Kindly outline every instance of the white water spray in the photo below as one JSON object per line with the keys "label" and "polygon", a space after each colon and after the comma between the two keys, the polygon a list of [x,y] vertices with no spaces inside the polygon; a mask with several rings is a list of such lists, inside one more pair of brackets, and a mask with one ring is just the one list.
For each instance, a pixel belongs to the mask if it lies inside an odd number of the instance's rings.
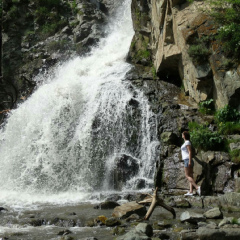
{"label": "white water spray", "polygon": [[[57,68],[53,76],[49,76],[30,98],[11,113],[4,128],[1,132],[0,159],[0,202],[13,201],[20,198],[24,201],[48,201],[57,202],[62,195],[65,202],[79,200],[81,194],[94,190],[99,190],[111,187],[108,183],[111,170],[114,166],[114,156],[121,154],[125,154],[135,158],[140,167],[139,174],[127,182],[125,189],[133,189],[135,180],[142,177],[148,182],[152,180],[158,145],[156,131],[152,131],[148,121],[155,116],[150,110],[146,99],[140,91],[131,89],[126,81],[123,81],[126,73],[130,70],[131,66],[124,61],[130,45],[133,34],[130,5],[131,0],[126,0],[121,6],[115,19],[108,27],[108,36],[101,41],[98,47],[93,49],[87,57],[74,59]],[[131,101],[137,102],[137,107],[131,106]]]}

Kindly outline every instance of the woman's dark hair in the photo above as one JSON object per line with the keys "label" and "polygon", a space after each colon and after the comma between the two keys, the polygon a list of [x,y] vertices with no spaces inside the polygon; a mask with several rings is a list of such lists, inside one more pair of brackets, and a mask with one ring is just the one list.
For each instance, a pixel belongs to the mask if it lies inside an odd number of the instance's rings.
{"label": "woman's dark hair", "polygon": [[183,134],[186,140],[190,140],[190,135],[188,131],[185,131],[181,134]]}

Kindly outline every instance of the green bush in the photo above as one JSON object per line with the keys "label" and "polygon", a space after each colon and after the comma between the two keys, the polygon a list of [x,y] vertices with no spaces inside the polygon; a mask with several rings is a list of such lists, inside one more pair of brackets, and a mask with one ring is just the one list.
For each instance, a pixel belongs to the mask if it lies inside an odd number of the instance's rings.
{"label": "green bush", "polygon": [[[223,46],[224,50],[226,53],[230,53],[232,52],[235,54],[240,54],[240,25],[236,23],[232,23],[228,25],[225,25],[219,29],[217,37],[217,39],[223,42]],[[240,12],[239,13],[240,15]]]}
{"label": "green bush", "polygon": [[189,129],[191,137],[191,143],[192,141],[194,147],[205,151],[212,150],[223,150],[225,145],[225,142],[218,132],[214,132],[212,131],[205,125],[198,124],[194,122],[190,122],[188,126],[189,126]]}
{"label": "green bush", "polygon": [[214,111],[214,100],[212,99],[208,99],[210,100],[203,101],[199,103],[199,112],[203,114],[212,114]]}
{"label": "green bush", "polygon": [[37,0],[35,1],[37,6],[49,8],[50,9],[54,7],[57,8],[59,8],[61,4],[61,0]]}
{"label": "green bush", "polygon": [[231,160],[236,163],[240,163],[240,149],[237,149],[230,151]]}
{"label": "green bush", "polygon": [[210,53],[208,48],[203,44],[193,44],[195,45],[190,45],[189,50],[188,48],[188,53],[191,58],[192,58],[197,62],[199,62],[206,61],[206,60],[208,57]]}
{"label": "green bush", "polygon": [[233,108],[228,105],[224,106],[226,107],[220,109],[217,111],[216,111],[215,115],[215,119],[217,123],[224,122],[238,122],[240,119],[240,114],[238,110]]}
{"label": "green bush", "polygon": [[228,122],[220,122],[218,125],[218,131],[222,134],[226,135],[235,134],[240,134],[240,123]]}

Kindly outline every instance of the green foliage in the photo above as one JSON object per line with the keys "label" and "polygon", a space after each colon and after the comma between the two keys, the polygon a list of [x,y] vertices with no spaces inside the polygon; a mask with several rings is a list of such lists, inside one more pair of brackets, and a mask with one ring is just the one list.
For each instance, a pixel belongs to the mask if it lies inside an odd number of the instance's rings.
{"label": "green foliage", "polygon": [[203,114],[212,114],[214,111],[214,100],[212,99],[208,99],[210,100],[203,101],[199,103],[199,112],[201,112]]}
{"label": "green foliage", "polygon": [[[224,42],[223,46],[224,50],[226,53],[230,53],[232,52],[235,54],[239,54],[240,52],[240,25],[236,23],[232,23],[228,25],[226,25],[224,26],[219,29],[217,39]],[[239,13],[240,15],[240,12]]]}
{"label": "green foliage", "polygon": [[229,152],[231,157],[231,160],[236,163],[240,163],[240,149],[237,149],[233,150]]}
{"label": "green foliage", "polygon": [[193,144],[197,149],[200,149],[205,151],[210,150],[223,150],[224,146],[224,140],[220,135],[218,132],[214,132],[208,129],[207,125],[204,125],[198,124],[195,122],[190,122],[188,126],[189,126],[190,136],[191,134],[191,140]]}
{"label": "green foliage", "polygon": [[40,7],[45,7],[49,9],[54,8],[52,7],[59,8],[61,5],[61,0],[35,0],[36,5]]}
{"label": "green foliage", "polygon": [[234,224],[240,225],[239,224],[238,219],[234,218],[233,218],[231,223]]}
{"label": "green foliage", "polygon": [[157,74],[156,69],[154,66],[154,64],[151,69],[153,77],[153,79],[156,79],[157,78]]}
{"label": "green foliage", "polygon": [[8,13],[11,18],[16,18],[18,15],[18,9],[16,5],[12,5]]}
{"label": "green foliage", "polygon": [[0,0],[0,19],[2,16],[2,0]]}
{"label": "green foliage", "polygon": [[223,42],[223,47],[226,53],[232,53],[236,55],[237,57],[240,52],[240,0],[207,0],[212,8],[211,7],[210,15],[215,19],[217,23],[219,23],[221,27],[220,27],[218,32],[217,39]]}
{"label": "green foliage", "polygon": [[188,51],[189,57],[190,55],[191,59],[192,57],[194,62],[199,63],[203,62],[207,60],[210,53],[210,52],[207,45],[208,45],[208,43],[209,39],[203,38],[200,39],[196,39],[194,44],[190,45]]}
{"label": "green foliage", "polygon": [[219,129],[218,131],[222,134],[226,135],[235,134],[240,134],[240,123],[228,122],[220,122],[218,125],[218,129]]}
{"label": "green foliage", "polygon": [[48,47],[49,47],[50,50],[54,50],[54,51],[59,49],[64,50],[66,50],[68,47],[68,41],[66,40],[63,40],[59,41],[54,41],[50,42]]}
{"label": "green foliage", "polygon": [[238,110],[233,108],[228,105],[225,106],[225,107],[218,110],[215,115],[215,119],[217,123],[224,122],[238,122],[240,119],[240,114]]}

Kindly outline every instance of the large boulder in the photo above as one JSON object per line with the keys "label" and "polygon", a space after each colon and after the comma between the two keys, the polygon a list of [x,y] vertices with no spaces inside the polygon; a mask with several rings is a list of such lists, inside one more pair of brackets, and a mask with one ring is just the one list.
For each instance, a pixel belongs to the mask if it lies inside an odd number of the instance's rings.
{"label": "large boulder", "polygon": [[181,222],[187,222],[196,224],[196,223],[200,222],[205,221],[205,217],[201,214],[196,213],[187,211],[186,211],[182,213],[180,217]]}
{"label": "large boulder", "polygon": [[117,156],[114,161],[114,167],[113,171],[114,179],[114,189],[118,190],[122,190],[122,188],[126,183],[126,182],[138,173],[139,169],[139,165],[138,160],[132,157],[125,154],[124,154]]}
{"label": "large boulder", "polygon": [[129,202],[115,208],[112,214],[113,217],[122,218],[126,218],[133,214],[138,214],[140,216],[144,216],[146,213],[147,212],[146,207],[135,202]]}
{"label": "large boulder", "polygon": [[205,216],[207,218],[214,219],[223,218],[223,214],[219,208],[215,208],[211,209],[204,213],[203,216]]}

